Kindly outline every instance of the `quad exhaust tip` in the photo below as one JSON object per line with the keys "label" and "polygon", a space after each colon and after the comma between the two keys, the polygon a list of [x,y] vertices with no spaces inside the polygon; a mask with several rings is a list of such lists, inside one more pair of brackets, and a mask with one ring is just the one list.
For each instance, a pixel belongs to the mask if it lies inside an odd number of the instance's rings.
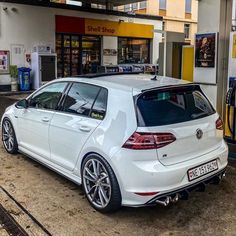
{"label": "quad exhaust tip", "polygon": [[[166,207],[167,206],[171,203],[177,203],[180,199],[187,200],[189,195],[189,192],[186,190],[179,193],[176,193],[175,195],[163,197],[155,201],[158,204]],[[226,176],[226,173],[224,171],[223,173],[219,175],[214,178],[213,179],[212,183],[215,184],[219,184],[222,179]],[[197,190],[200,191],[205,191],[205,185],[203,182],[201,185],[200,183]]]}

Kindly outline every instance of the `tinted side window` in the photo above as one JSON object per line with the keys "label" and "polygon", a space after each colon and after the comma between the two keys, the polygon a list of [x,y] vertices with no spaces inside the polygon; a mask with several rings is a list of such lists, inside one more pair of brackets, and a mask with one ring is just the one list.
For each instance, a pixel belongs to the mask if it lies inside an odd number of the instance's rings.
{"label": "tinted side window", "polygon": [[102,120],[104,119],[106,113],[107,103],[108,91],[106,89],[102,88],[96,100],[92,109],[91,116],[92,118]]}
{"label": "tinted side window", "polygon": [[88,116],[89,116],[91,108],[92,107],[97,96],[100,90],[100,88],[99,87],[87,84],[79,83],[74,83],[71,88],[65,100],[63,111],[81,115]]}
{"label": "tinted side window", "polygon": [[66,89],[67,83],[65,82],[60,82],[49,85],[41,90],[40,90],[30,99],[29,104],[30,107],[41,109],[46,109],[55,110],[64,90]]}

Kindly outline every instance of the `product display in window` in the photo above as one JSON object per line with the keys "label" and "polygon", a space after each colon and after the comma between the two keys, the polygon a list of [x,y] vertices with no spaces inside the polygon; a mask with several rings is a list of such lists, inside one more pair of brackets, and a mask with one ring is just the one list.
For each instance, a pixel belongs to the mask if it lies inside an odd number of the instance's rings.
{"label": "product display in window", "polygon": [[58,59],[58,78],[63,77],[76,76],[80,74],[95,73],[97,72],[97,67],[100,66],[101,56],[101,36],[84,36],[78,35],[60,34],[56,34],[56,51]]}
{"label": "product display in window", "polygon": [[150,49],[150,40],[146,39],[125,38],[119,38],[118,41],[118,62],[119,64],[130,63],[138,63],[136,64],[150,63],[150,57],[149,53]]}

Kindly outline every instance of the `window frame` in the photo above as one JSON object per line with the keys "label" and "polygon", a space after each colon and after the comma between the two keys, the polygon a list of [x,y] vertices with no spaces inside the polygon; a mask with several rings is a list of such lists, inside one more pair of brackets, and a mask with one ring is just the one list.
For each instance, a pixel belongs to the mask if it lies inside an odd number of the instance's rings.
{"label": "window frame", "polygon": [[[151,39],[146,38],[142,38],[128,37],[117,37],[117,44],[118,48],[117,59],[118,64],[122,65],[123,64],[151,64]],[[120,63],[119,60],[119,39],[123,39],[136,40],[147,40],[148,42],[148,62],[146,63],[135,63],[131,62],[125,63]]]}
{"label": "window frame", "polygon": [[[167,0],[159,0],[159,10],[163,10],[166,11],[167,7]],[[165,2],[160,2],[163,1]],[[161,6],[164,5],[166,6]]]}
{"label": "window frame", "polygon": [[[147,1],[143,1],[139,2],[139,10],[146,9],[147,9]],[[142,6],[142,4],[143,4],[143,5]]]}
{"label": "window frame", "polygon": [[[60,109],[56,111],[58,112],[66,114],[78,116],[86,118],[90,118],[91,119],[103,121],[106,117],[108,105],[109,90],[107,88],[97,85],[89,83],[73,81],[74,82],[70,82],[68,87],[67,88],[66,92],[61,100]],[[65,101],[69,93],[71,88],[72,88],[73,84],[83,84],[91,86],[98,87],[99,89],[97,94],[90,109],[88,117],[87,115],[86,115],[75,113],[73,113],[65,111],[64,110]],[[106,105],[105,114],[102,120],[91,117],[91,114],[93,110],[93,108],[97,100],[97,99],[101,92],[103,88],[104,89],[107,91]]]}
{"label": "window frame", "polygon": [[132,11],[136,11],[139,10],[139,5],[137,1],[136,3],[132,3]]}
{"label": "window frame", "polygon": [[185,0],[185,13],[190,14],[192,14],[192,0]]}
{"label": "window frame", "polygon": [[[190,37],[191,31],[190,33],[191,29],[191,24],[189,23],[184,23],[184,31],[185,39],[189,39]],[[185,36],[187,36],[186,31],[187,33],[186,29],[188,29],[188,37]],[[189,27],[186,27],[187,26]]]}
{"label": "window frame", "polygon": [[[53,112],[57,111],[64,96],[65,96],[65,92],[66,92],[69,86],[70,82],[66,81],[54,81],[53,83],[47,84],[44,86],[43,86],[37,90],[26,99],[29,105],[29,108],[32,109],[48,111],[55,111]],[[42,90],[50,86],[55,84],[59,84],[60,83],[65,83],[66,85],[63,91],[62,92],[61,97],[59,98],[55,109],[39,108],[38,108],[31,106],[30,105],[31,100]]]}

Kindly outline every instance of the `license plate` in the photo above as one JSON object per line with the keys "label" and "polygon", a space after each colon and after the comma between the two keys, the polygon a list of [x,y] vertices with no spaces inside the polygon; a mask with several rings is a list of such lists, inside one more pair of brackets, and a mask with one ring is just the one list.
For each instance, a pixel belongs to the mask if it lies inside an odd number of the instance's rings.
{"label": "license plate", "polygon": [[199,166],[191,169],[189,170],[188,171],[188,177],[189,181],[192,181],[199,178],[212,172],[218,169],[218,165],[217,160],[215,160],[210,162],[209,162],[205,164]]}

